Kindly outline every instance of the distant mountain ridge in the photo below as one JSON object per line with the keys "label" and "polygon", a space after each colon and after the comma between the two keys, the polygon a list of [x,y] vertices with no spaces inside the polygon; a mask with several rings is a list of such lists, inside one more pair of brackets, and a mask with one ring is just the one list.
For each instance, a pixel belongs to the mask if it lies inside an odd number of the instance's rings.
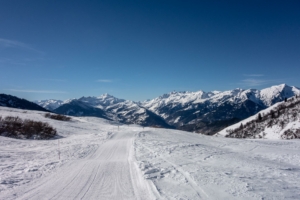
{"label": "distant mountain ridge", "polygon": [[102,109],[91,106],[90,106],[79,100],[72,100],[67,103],[65,103],[60,106],[54,110],[52,111],[59,114],[74,116],[89,116],[98,117],[106,119],[108,119],[107,115],[106,114]]}
{"label": "distant mountain ridge", "polygon": [[[140,102],[127,101],[123,99],[119,99],[109,94],[104,94],[98,97],[83,97],[76,99],[90,106],[98,108],[103,110],[109,118],[125,123],[135,123],[147,126],[146,121],[154,121],[163,127],[172,126],[182,130],[191,131],[211,135],[228,126],[255,114],[264,109],[278,102],[282,101],[295,95],[300,95],[300,89],[293,86],[292,87],[285,84],[281,84],[260,90],[254,89],[249,89],[245,90],[239,88],[226,91],[216,91],[206,92],[202,91],[192,92],[173,92],[165,94],[151,100]],[[66,100],[63,104],[67,102]]]}
{"label": "distant mountain ridge", "polygon": [[48,110],[52,111],[57,108],[63,104],[64,104],[64,101],[52,99],[48,99],[50,100],[45,100],[35,101],[33,102]]}
{"label": "distant mountain ridge", "polygon": [[[179,129],[198,132],[206,134],[213,134],[229,125],[253,115],[277,102],[282,101],[286,98],[289,98],[295,95],[300,95],[300,89],[296,87],[291,87],[285,84],[274,86],[262,90],[252,89],[245,90],[237,88],[237,89],[222,92],[216,91],[207,93],[202,91],[194,92],[173,92],[163,95],[152,100],[146,101],[141,103],[144,107],[163,117],[169,125],[173,125]],[[212,127],[208,129],[207,127]]]}
{"label": "distant mountain ridge", "polygon": [[82,97],[77,100],[79,100],[88,104],[92,106],[99,107],[97,108],[102,108],[102,109],[107,107],[108,106],[109,106],[123,102],[127,101],[126,100],[117,98],[113,96],[106,93],[98,97]]}
{"label": "distant mountain ridge", "polygon": [[[104,94],[98,97],[82,97],[78,99],[74,99],[63,101],[59,101],[63,103],[52,111],[59,114],[75,116],[91,116],[98,117],[115,120],[126,124],[138,124],[144,126],[151,126],[169,128],[173,127],[167,124],[163,118],[148,110],[144,108],[136,103],[132,101],[127,101],[123,99],[119,99],[111,95],[108,94]],[[45,100],[43,101],[39,101],[41,106],[42,105],[46,106],[52,104],[53,100],[49,101]]]}

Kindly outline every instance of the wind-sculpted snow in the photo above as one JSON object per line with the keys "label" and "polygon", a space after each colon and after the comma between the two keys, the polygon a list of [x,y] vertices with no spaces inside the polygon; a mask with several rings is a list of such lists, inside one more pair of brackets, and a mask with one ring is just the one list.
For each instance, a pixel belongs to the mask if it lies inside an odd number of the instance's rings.
{"label": "wind-sculpted snow", "polygon": [[152,180],[160,194],[160,199],[272,199],[299,199],[300,193],[300,187],[298,183],[300,176],[300,141],[294,141],[241,140],[224,138],[218,138],[171,130],[157,130],[150,129],[140,132],[135,142],[136,155],[137,159],[146,179]]}

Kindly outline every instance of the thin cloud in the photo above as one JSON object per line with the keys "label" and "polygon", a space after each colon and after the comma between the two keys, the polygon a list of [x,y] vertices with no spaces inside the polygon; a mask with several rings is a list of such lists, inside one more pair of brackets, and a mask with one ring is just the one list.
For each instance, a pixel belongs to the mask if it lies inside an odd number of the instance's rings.
{"label": "thin cloud", "polygon": [[247,86],[253,87],[254,86],[258,86],[270,84],[274,83],[283,82],[285,81],[281,80],[270,80],[262,79],[248,78],[250,79],[246,79],[242,80],[241,84]]}
{"label": "thin cloud", "polygon": [[270,81],[266,80],[252,79],[245,79],[243,80],[242,81],[243,85],[252,86],[258,86],[266,84]]}
{"label": "thin cloud", "polygon": [[31,46],[21,42],[17,41],[11,40],[0,38],[0,47],[7,48],[15,48],[28,50],[33,51],[40,54],[44,54],[44,52],[43,52],[31,47]]}
{"label": "thin cloud", "polygon": [[265,75],[261,74],[244,74],[244,76],[253,77],[261,77]]}
{"label": "thin cloud", "polygon": [[109,83],[113,82],[113,80],[107,79],[99,79],[95,81],[98,82]]}
{"label": "thin cloud", "polygon": [[53,94],[64,94],[67,93],[63,91],[59,91],[45,90],[28,90],[12,89],[7,89],[5,90],[16,92],[31,93],[38,93]]}

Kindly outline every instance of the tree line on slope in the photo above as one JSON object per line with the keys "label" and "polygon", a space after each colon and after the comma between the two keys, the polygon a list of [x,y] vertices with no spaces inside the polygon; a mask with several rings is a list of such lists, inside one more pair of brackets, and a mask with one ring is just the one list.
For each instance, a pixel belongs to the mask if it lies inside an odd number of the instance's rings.
{"label": "tree line on slope", "polygon": [[[226,137],[237,138],[262,138],[266,135],[265,128],[271,128],[276,125],[282,130],[285,128],[288,123],[297,121],[300,117],[299,110],[300,112],[300,97],[296,96],[289,99],[285,99],[285,101],[281,103],[267,113],[262,113],[264,114],[259,113],[255,119],[247,122],[248,123],[241,123],[239,127],[234,129],[226,129],[227,134]],[[300,139],[300,128],[294,130],[288,129],[282,133],[281,137],[283,139]]]}

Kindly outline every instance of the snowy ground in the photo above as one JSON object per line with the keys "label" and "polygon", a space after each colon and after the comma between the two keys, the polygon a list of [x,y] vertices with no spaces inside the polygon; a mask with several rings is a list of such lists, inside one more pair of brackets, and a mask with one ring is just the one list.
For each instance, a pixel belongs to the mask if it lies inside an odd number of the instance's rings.
{"label": "snowy ground", "polygon": [[299,199],[300,193],[300,187],[298,183],[300,179],[300,141],[264,140],[243,140],[205,136],[174,130],[147,128],[123,125],[97,118],[73,118],[71,122],[61,122],[43,117],[44,113],[0,107],[0,116],[12,115],[30,119],[47,122],[57,129],[60,137],[50,141],[18,140],[0,136],[0,199],[161,199]]}
{"label": "snowy ground", "polygon": [[140,133],[135,141],[136,156],[141,168],[144,173],[144,177],[153,181],[157,188],[162,199],[299,199],[300,193],[300,188],[299,184],[300,176],[300,141],[296,140],[291,141],[273,140],[247,140],[212,137],[171,130],[148,130]]}

